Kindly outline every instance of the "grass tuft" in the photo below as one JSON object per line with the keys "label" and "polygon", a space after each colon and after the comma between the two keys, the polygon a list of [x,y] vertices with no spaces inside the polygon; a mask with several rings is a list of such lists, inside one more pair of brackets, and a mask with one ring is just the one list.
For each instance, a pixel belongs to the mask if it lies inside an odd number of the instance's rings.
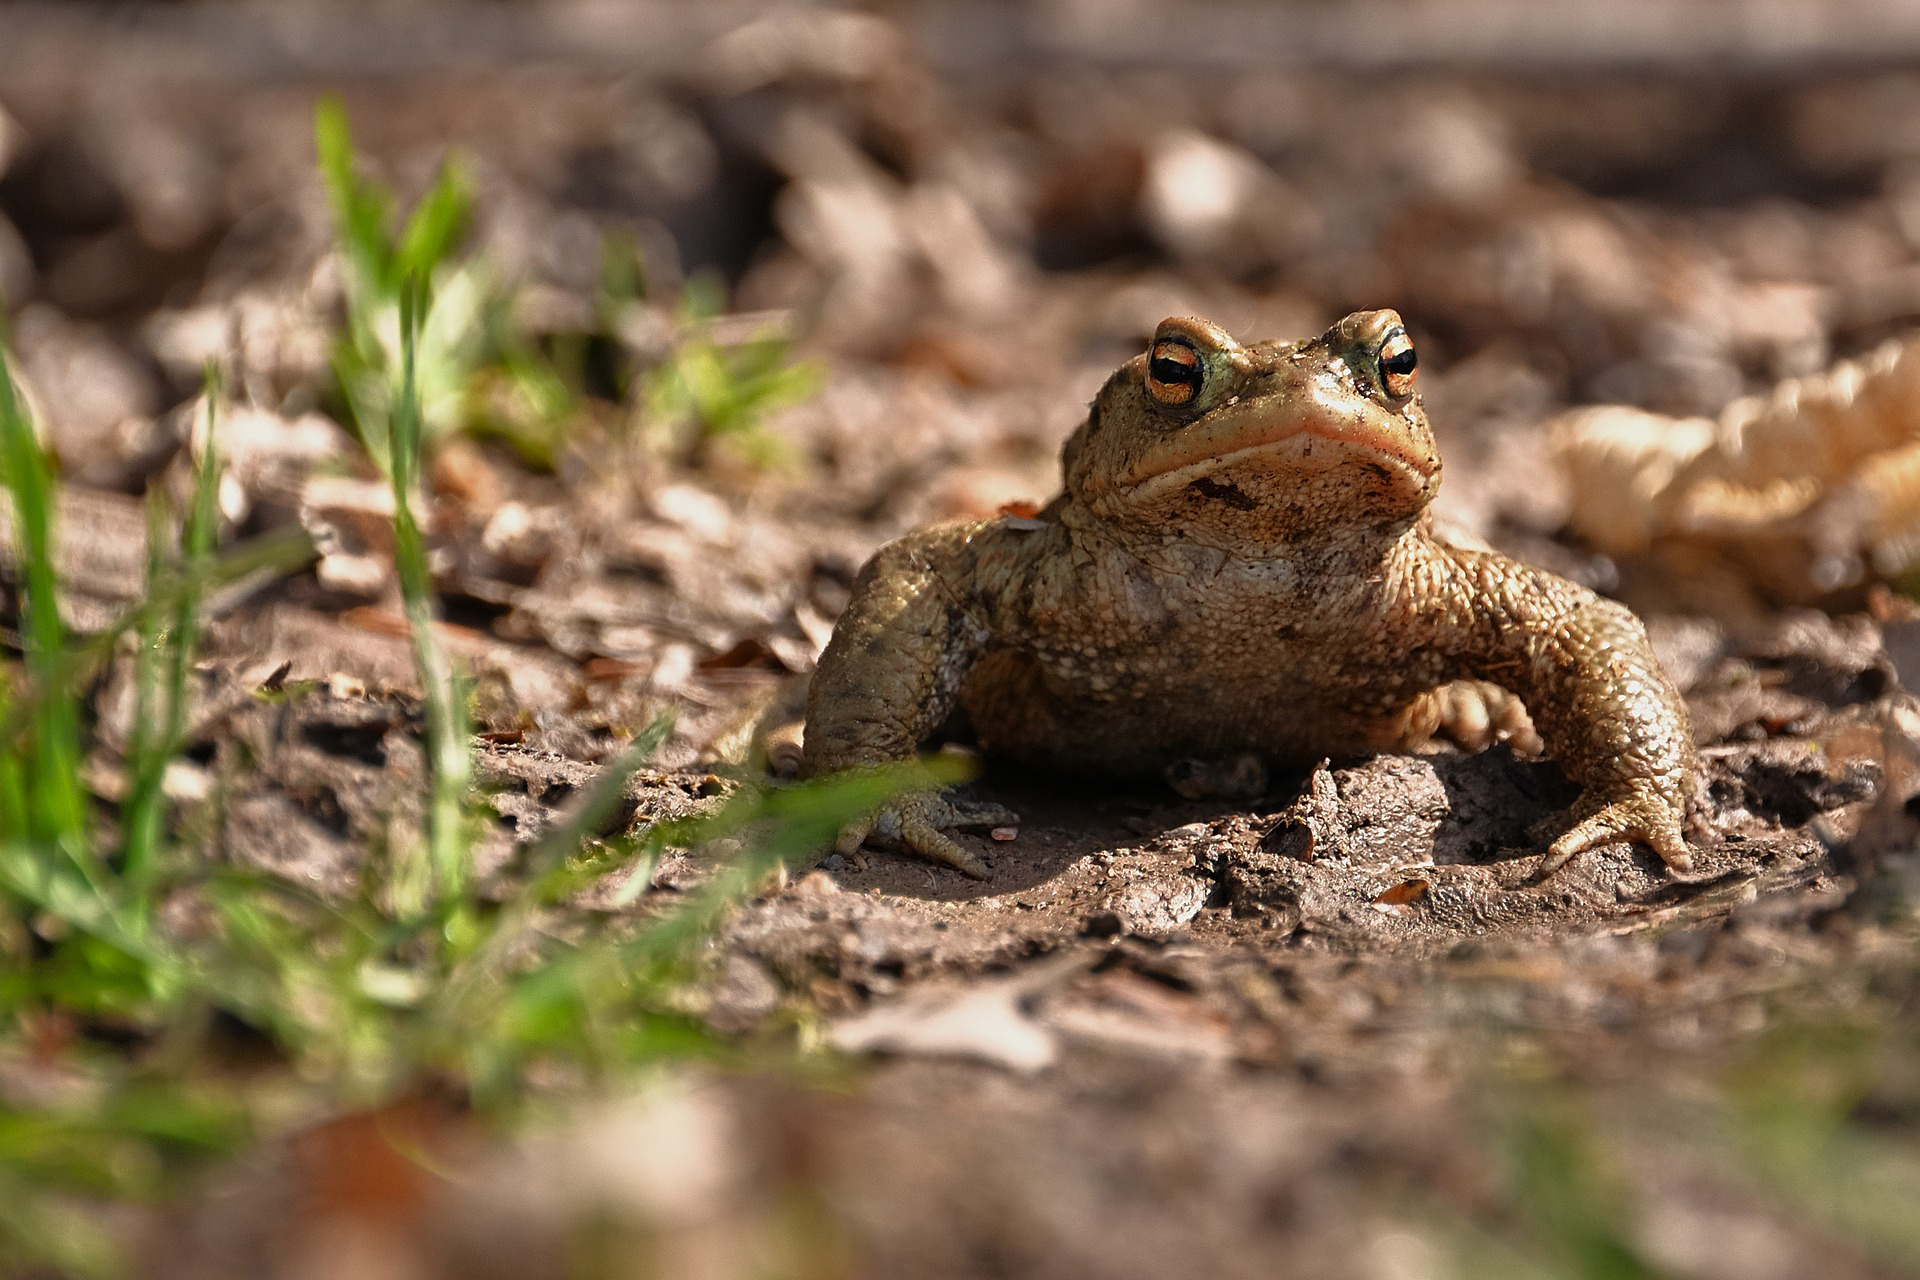
{"label": "grass tuft", "polygon": [[[187,1173],[311,1118],[449,1086],[495,1116],[513,1117],[534,1100],[536,1073],[599,1088],[665,1061],[726,1053],[682,1008],[711,929],[781,864],[825,846],[837,828],[899,790],[954,781],[951,764],[913,765],[779,790],[743,787],[702,815],[595,841],[633,777],[671,730],[670,718],[650,724],[518,864],[518,883],[483,891],[471,871],[477,809],[465,683],[436,639],[431,571],[416,508],[429,424],[421,374],[439,296],[434,270],[457,238],[460,203],[451,194],[429,200],[391,254],[378,232],[391,207],[379,191],[351,186],[351,148],[323,109],[319,132],[349,259],[397,296],[392,394],[360,405],[362,439],[381,442],[393,493],[395,562],[423,695],[423,738],[430,769],[424,831],[366,862],[357,894],[342,903],[222,862],[219,801],[176,813],[165,779],[188,745],[191,684],[205,594],[218,583],[309,563],[314,550],[303,534],[270,536],[221,551],[217,546],[219,378],[206,380],[207,426],[185,515],[151,496],[145,597],[100,635],[76,639],[60,624],[53,554],[54,473],[0,361],[0,456],[22,577],[21,662],[0,684],[0,1056],[58,1074],[68,1101],[23,1112],[0,1104],[0,1268],[90,1277],[125,1274],[113,1204],[155,1199]],[[80,692],[130,636],[135,708],[119,802],[86,793],[79,764],[89,748]],[[632,907],[665,849],[712,847],[739,848],[679,910],[642,921],[573,907],[574,895],[605,876],[626,874],[618,905]],[[218,1025],[243,1025],[272,1050],[273,1067],[237,1086],[215,1046]],[[185,933],[168,926],[173,905],[197,923]]]}
{"label": "grass tuft", "polygon": [[820,374],[812,364],[792,362],[788,340],[776,332],[762,332],[732,343],[722,343],[715,334],[715,323],[724,303],[724,290],[712,276],[697,276],[686,285],[680,308],[681,338],[661,363],[647,372],[641,383],[644,421],[674,454],[696,457],[712,445],[721,445],[756,465],[773,465],[786,459],[780,440],[762,429],[767,414],[807,398],[819,388]]}
{"label": "grass tuft", "polygon": [[[377,466],[389,468],[394,449],[385,434],[396,419],[406,345],[412,346],[413,409],[423,438],[429,445],[448,433],[463,432],[502,439],[532,466],[552,467],[579,406],[577,393],[513,322],[513,295],[481,258],[461,255],[472,221],[472,184],[463,162],[451,157],[401,226],[395,227],[397,203],[390,189],[360,171],[346,114],[338,102],[327,98],[315,108],[315,138],[320,171],[332,208],[345,279],[345,317],[332,357],[337,386],[348,417]],[[409,304],[408,290],[421,291]]]}

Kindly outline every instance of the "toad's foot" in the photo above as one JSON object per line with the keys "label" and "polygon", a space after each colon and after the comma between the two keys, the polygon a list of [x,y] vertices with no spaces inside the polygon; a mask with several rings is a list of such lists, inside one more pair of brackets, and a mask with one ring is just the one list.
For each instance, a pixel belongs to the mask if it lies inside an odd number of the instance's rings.
{"label": "toad's foot", "polygon": [[1521,699],[1502,687],[1485,681],[1463,679],[1442,687],[1432,695],[1439,704],[1437,731],[1470,753],[1483,751],[1497,743],[1506,743],[1516,755],[1532,758],[1543,754],[1544,745]]}
{"label": "toad's foot", "polygon": [[1417,750],[1439,738],[1449,740],[1468,753],[1481,752],[1498,743],[1505,743],[1518,756],[1530,758],[1541,756],[1545,746],[1521,698],[1498,685],[1480,680],[1456,680],[1435,689],[1415,700],[1403,713],[1393,736],[1403,749]]}
{"label": "toad's foot", "polygon": [[976,856],[946,833],[954,828],[1010,826],[1019,823],[1018,815],[998,804],[965,800],[940,793],[921,792],[900,797],[870,816],[841,829],[835,851],[851,856],[871,834],[889,843],[901,845],[927,858],[951,866],[970,877],[986,881],[991,874]]}
{"label": "toad's foot", "polygon": [[1641,779],[1622,784],[1610,798],[1589,793],[1576,806],[1574,812],[1583,816],[1551,845],[1535,877],[1541,880],[1557,871],[1578,854],[1597,846],[1621,840],[1637,840],[1651,847],[1674,876],[1684,876],[1692,870],[1692,858],[1681,830],[1685,800],[1657,782]]}

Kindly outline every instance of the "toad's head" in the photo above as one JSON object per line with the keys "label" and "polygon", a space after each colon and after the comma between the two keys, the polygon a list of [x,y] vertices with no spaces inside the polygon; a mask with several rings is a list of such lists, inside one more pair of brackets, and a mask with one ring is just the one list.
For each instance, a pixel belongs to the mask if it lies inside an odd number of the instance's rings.
{"label": "toad's head", "polygon": [[1378,310],[1352,313],[1315,339],[1242,345],[1213,323],[1193,318],[1170,318],[1160,323],[1146,352],[1121,367],[1102,388],[1084,425],[1069,439],[1064,456],[1067,487],[1094,515],[1126,526],[1241,543],[1298,543],[1328,532],[1402,525],[1422,512],[1437,492],[1441,467],[1434,439],[1414,386],[1417,361],[1412,343],[1397,312]]}

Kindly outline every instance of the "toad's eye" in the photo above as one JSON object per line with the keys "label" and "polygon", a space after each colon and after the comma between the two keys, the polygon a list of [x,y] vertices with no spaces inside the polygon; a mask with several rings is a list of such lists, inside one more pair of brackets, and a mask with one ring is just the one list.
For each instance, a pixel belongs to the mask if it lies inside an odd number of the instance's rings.
{"label": "toad's eye", "polygon": [[1378,364],[1382,384],[1389,396],[1399,400],[1411,394],[1416,377],[1417,357],[1410,339],[1403,331],[1391,336],[1381,349]]}
{"label": "toad's eye", "polygon": [[1191,346],[1179,341],[1158,341],[1150,351],[1146,381],[1147,389],[1156,401],[1167,406],[1181,406],[1191,403],[1199,393],[1205,378],[1205,371],[1199,355]]}

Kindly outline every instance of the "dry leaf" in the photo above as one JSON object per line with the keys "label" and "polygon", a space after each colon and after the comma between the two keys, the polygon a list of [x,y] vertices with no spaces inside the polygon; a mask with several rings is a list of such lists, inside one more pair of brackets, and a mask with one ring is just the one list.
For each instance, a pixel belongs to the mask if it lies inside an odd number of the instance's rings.
{"label": "dry leaf", "polygon": [[1426,901],[1430,894],[1430,882],[1423,878],[1413,878],[1390,887],[1372,899],[1373,909],[1389,914],[1409,914],[1414,905]]}

